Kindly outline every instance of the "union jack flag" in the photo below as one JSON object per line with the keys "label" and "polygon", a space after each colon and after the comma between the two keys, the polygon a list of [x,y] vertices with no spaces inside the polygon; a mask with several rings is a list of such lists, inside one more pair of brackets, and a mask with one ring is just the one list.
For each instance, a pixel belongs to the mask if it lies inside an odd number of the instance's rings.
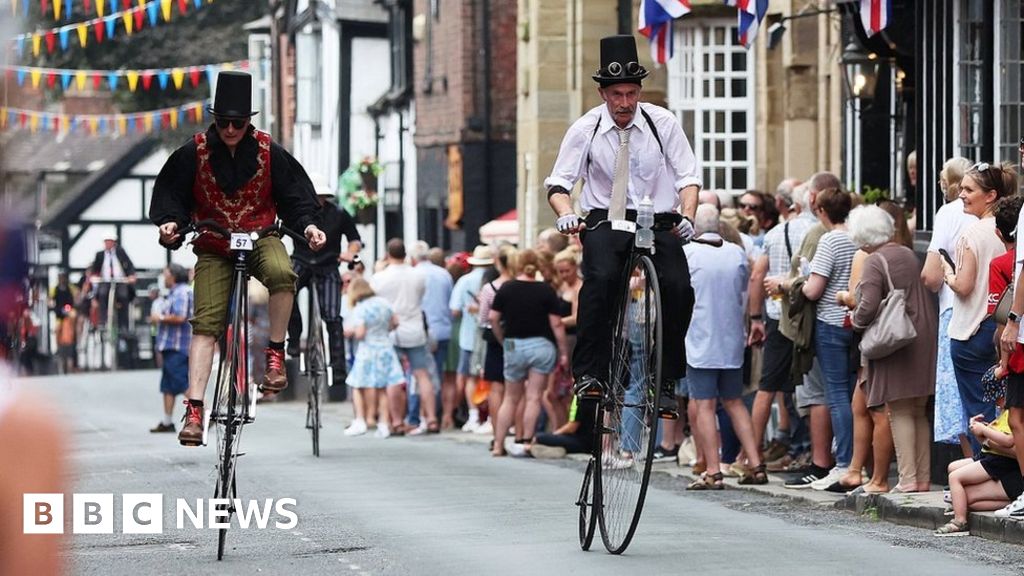
{"label": "union jack flag", "polygon": [[674,49],[673,42],[673,20],[691,12],[690,0],[641,0],[639,15],[639,32],[650,40],[651,58],[659,64],[664,64],[672,57]]}
{"label": "union jack flag", "polygon": [[867,35],[870,37],[887,27],[892,9],[892,0],[860,0],[860,13],[863,27]]}
{"label": "union jack flag", "polygon": [[737,8],[738,12],[738,28],[737,33],[739,42],[746,48],[749,48],[758,34],[759,25],[764,18],[768,10],[769,4],[769,0],[723,0],[726,5]]}

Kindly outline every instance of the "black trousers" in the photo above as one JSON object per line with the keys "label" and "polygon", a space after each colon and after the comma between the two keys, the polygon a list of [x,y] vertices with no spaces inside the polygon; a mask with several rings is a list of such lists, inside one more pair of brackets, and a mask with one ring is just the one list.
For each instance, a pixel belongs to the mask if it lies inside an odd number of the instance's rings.
{"label": "black trousers", "polygon": [[[627,232],[615,231],[606,223],[594,228],[599,218],[592,213],[588,220],[588,230],[582,234],[583,252],[582,270],[583,282],[579,296],[577,341],[573,354],[573,372],[576,379],[587,374],[607,382],[614,318],[624,286],[625,265],[634,241],[634,235]],[[654,262],[659,278],[663,318],[662,353],[662,379],[678,379],[686,375],[685,336],[693,313],[694,299],[686,257],[679,239],[670,231],[656,231]]]}
{"label": "black trousers", "polygon": [[[344,339],[340,309],[341,297],[341,281],[337,266],[327,266],[315,269],[321,316],[327,327],[332,363],[335,367],[345,366]],[[289,341],[298,344],[301,340],[303,325],[297,297],[294,302],[289,320],[288,331]],[[293,268],[298,277],[296,284],[296,296],[301,289],[308,287],[314,278],[314,269],[293,259]]]}

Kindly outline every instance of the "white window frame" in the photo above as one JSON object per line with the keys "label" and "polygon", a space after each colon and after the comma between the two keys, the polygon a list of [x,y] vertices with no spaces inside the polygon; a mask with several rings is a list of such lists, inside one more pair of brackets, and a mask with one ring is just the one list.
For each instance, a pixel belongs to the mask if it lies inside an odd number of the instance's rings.
{"label": "white window frame", "polygon": [[322,45],[322,39],[319,29],[311,32],[304,32],[296,35],[295,59],[296,95],[296,123],[303,123],[308,124],[315,128],[319,128],[322,120],[322,103],[323,93],[321,67],[322,57],[321,53]]}
{"label": "white window frame", "polygon": [[[736,42],[736,21],[729,19],[689,19],[680,22],[675,31],[676,53],[667,65],[669,75],[668,90],[668,106],[682,123],[684,112],[693,112],[692,133],[686,133],[702,168],[705,189],[726,191],[735,196],[756,187],[756,64],[755,51],[744,48]],[[726,97],[704,97],[703,90],[705,80],[725,79]],[[704,122],[704,112],[725,112],[725,127],[710,134]],[[706,54],[713,61],[716,54],[725,54],[726,70],[705,70],[703,64]],[[732,161],[732,143],[738,140],[746,140],[746,160]],[[731,96],[731,81],[738,78],[746,80],[745,97]],[[731,126],[734,112],[744,112],[746,119],[744,132],[735,132]],[[732,54],[742,54],[746,57],[745,71],[731,71]],[[738,168],[746,169],[746,182],[740,187],[733,185],[731,171]],[[714,157],[714,142],[726,141],[725,156],[721,158]],[[725,28],[725,44],[715,44],[715,30]],[[724,180],[720,182],[715,176],[715,169],[724,169]],[[712,158],[705,157],[705,143],[710,147]],[[717,137],[708,138],[709,134]]]}

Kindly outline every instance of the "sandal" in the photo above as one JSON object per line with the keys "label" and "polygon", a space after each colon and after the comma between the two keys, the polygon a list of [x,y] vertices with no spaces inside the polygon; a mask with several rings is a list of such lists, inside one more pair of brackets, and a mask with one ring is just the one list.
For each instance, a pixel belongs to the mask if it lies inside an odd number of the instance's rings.
{"label": "sandal", "polygon": [[960,522],[954,519],[937,529],[933,534],[937,537],[965,536],[970,535],[969,528],[967,522]]}
{"label": "sandal", "polygon": [[720,472],[711,475],[706,474],[691,483],[687,488],[687,490],[701,491],[706,490],[724,490],[723,477],[725,476]]}
{"label": "sandal", "polygon": [[439,425],[436,421],[428,424],[426,430],[426,434],[439,434],[441,430]]}
{"label": "sandal", "polygon": [[769,480],[766,473],[766,465],[763,463],[754,468],[749,474],[744,475],[739,479],[738,484],[745,485],[763,485],[768,484]]}

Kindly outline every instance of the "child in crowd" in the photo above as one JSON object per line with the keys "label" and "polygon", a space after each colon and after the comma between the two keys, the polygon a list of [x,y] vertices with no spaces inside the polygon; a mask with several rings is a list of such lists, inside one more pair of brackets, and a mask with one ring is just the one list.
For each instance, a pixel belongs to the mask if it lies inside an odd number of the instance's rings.
{"label": "child in crowd", "polygon": [[[403,369],[389,337],[389,331],[398,326],[398,319],[385,299],[376,296],[366,280],[361,277],[353,277],[348,288],[348,296],[352,312],[347,328],[352,338],[359,341],[352,368],[346,382],[354,388],[354,402],[362,408],[356,412],[363,414],[365,420],[358,418],[344,431],[346,436],[364,435],[368,428],[376,427],[376,436],[384,438],[391,435],[388,425],[382,421],[378,421],[379,404],[384,395],[377,393],[388,386],[402,384],[405,380]],[[387,407],[385,403],[381,414],[387,415]],[[401,422],[391,424],[400,426]]]}
{"label": "child in crowd", "polygon": [[[1001,509],[1024,492],[1024,483],[1015,457],[1013,439],[1008,421],[1008,411],[1004,410],[996,420],[987,424],[982,421],[981,415],[972,417],[969,424],[969,430],[983,446],[977,460],[966,458],[952,462],[948,467],[953,519],[935,531],[935,536],[943,537],[969,535],[968,511],[993,511]],[[994,402],[1002,409],[1005,392],[1005,379],[996,379],[994,367],[985,374],[983,381],[985,402]]]}

